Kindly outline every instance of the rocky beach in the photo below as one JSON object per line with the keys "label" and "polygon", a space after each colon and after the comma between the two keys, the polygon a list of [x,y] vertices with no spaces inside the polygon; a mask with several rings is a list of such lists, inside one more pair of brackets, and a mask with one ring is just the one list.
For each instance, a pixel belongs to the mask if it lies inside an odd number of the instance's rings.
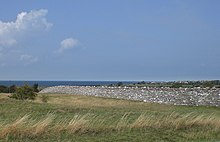
{"label": "rocky beach", "polygon": [[220,106],[220,89],[218,88],[170,88],[166,87],[162,88],[146,87],[130,87],[122,86],[124,87],[95,86],[56,86],[52,87],[49,87],[44,89],[39,92],[42,93],[54,93],[82,95],[95,96],[102,97],[115,98],[122,99],[137,100],[147,102],[157,103],[170,104],[178,105],[209,106]]}

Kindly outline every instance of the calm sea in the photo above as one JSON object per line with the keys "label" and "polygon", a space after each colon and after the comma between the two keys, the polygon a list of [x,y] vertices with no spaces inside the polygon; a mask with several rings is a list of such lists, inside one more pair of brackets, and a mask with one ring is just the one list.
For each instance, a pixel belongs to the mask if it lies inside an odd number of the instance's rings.
{"label": "calm sea", "polygon": [[122,82],[124,84],[128,84],[135,83],[135,81],[16,81],[10,80],[12,81],[0,81],[0,85],[9,86],[14,85],[18,86],[22,86],[22,85],[26,84],[30,85],[37,84],[40,86],[46,87],[62,85],[79,86],[91,86],[106,85],[115,84],[119,82]]}

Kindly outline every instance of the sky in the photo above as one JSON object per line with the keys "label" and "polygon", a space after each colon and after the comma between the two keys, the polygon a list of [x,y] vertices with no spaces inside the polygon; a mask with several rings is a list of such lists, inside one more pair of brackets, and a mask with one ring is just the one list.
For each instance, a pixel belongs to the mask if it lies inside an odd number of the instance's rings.
{"label": "sky", "polygon": [[37,0],[29,1],[21,0],[17,1],[11,0],[1,0],[0,9],[0,80],[62,80],[85,81],[110,81],[114,80],[131,81],[137,81],[141,80],[150,81],[187,80],[203,80],[220,79],[220,1],[218,0],[67,0],[63,1]]}

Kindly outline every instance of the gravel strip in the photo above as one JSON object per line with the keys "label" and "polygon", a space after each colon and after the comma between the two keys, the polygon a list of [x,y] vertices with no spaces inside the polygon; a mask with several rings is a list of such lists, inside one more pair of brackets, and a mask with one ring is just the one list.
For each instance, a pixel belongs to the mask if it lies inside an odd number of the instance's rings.
{"label": "gravel strip", "polygon": [[136,100],[147,102],[161,103],[179,105],[193,105],[198,106],[202,105],[209,106],[220,106],[220,89],[218,88],[166,88],[138,87],[117,87],[97,86],[99,87],[91,86],[55,86],[53,87],[49,87],[44,89],[39,93],[60,93],[71,94],[84,95],[93,96],[106,97],[123,99]]}

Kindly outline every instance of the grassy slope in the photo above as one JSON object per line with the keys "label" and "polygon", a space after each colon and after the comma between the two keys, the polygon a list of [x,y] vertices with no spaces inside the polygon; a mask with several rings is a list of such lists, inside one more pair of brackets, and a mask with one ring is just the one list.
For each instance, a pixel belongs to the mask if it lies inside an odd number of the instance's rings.
{"label": "grassy slope", "polygon": [[212,107],[200,107],[178,106],[144,103],[142,102],[101,98],[84,96],[49,94],[49,103],[41,103],[40,96],[35,102],[25,101],[23,102],[7,98],[7,94],[0,94],[0,141],[81,141],[154,141],[215,141],[220,140],[220,108]]}

